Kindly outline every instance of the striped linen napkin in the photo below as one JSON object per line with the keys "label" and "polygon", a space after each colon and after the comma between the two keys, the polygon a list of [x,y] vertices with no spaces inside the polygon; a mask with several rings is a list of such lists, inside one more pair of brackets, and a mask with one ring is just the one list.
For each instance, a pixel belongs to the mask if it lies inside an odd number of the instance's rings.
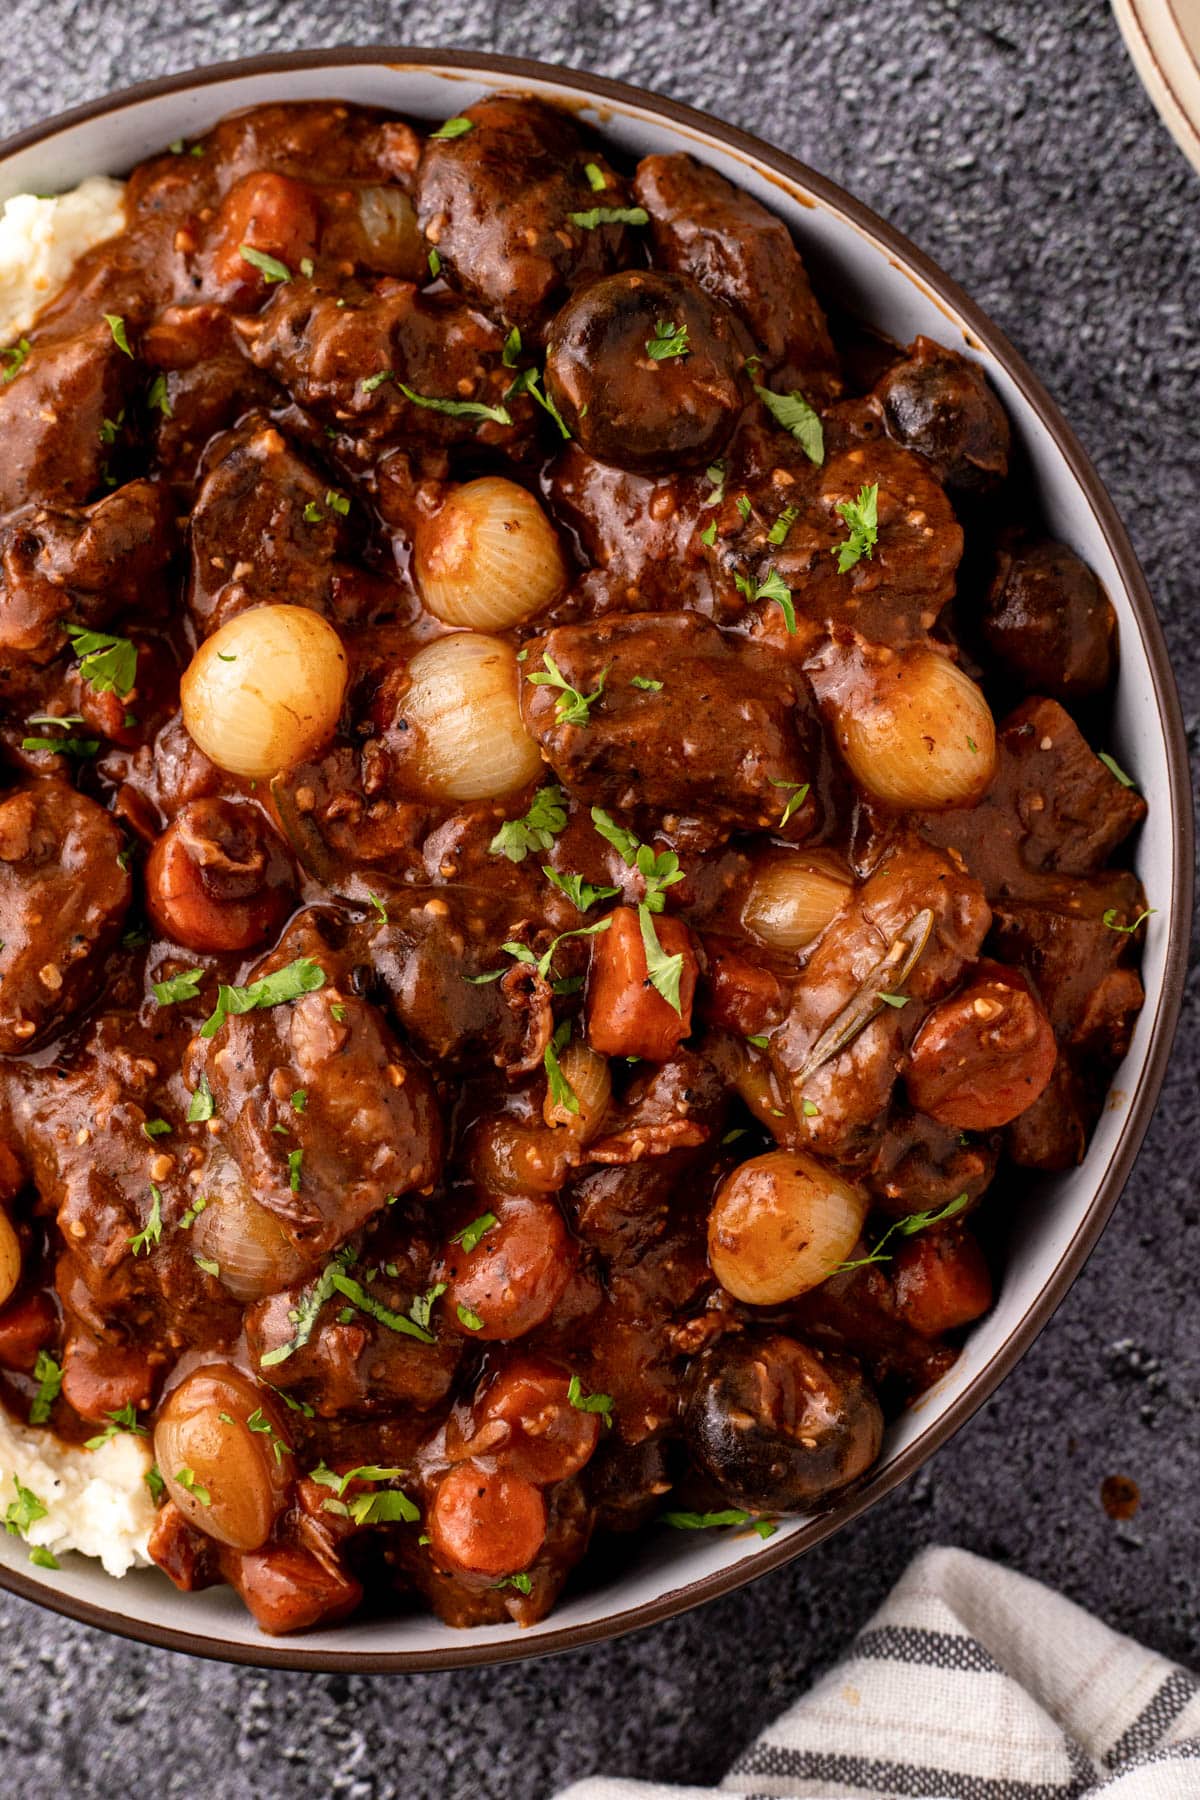
{"label": "striped linen napkin", "polygon": [[730,1795],[755,1800],[784,1796],[816,1800],[992,1800],[1200,1800],[1200,1680],[1104,1625],[1079,1607],[1028,1578],[963,1551],[935,1547],[920,1554],[840,1663],[776,1721],[739,1757],[717,1790],[598,1777],[574,1784],[558,1800],[711,1800]]}

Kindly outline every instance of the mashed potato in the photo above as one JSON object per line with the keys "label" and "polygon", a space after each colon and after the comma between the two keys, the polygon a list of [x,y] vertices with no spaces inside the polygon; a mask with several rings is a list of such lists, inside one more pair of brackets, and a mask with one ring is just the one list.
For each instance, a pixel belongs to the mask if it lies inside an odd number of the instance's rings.
{"label": "mashed potato", "polygon": [[7,200],[0,220],[0,343],[6,344],[30,327],[39,308],[63,285],[75,261],[91,246],[119,232],[124,227],[124,184],[103,176],[91,176],[70,192],[48,199],[24,193]]}
{"label": "mashed potato", "polygon": [[24,1541],[31,1547],[42,1546],[56,1554],[73,1550],[99,1559],[107,1573],[116,1577],[148,1562],[147,1543],[157,1512],[144,1478],[152,1463],[150,1439],[121,1431],[94,1452],[63,1444],[49,1432],[17,1426],[0,1408],[0,1521],[9,1504],[18,1498],[16,1480],[47,1508],[24,1532]]}

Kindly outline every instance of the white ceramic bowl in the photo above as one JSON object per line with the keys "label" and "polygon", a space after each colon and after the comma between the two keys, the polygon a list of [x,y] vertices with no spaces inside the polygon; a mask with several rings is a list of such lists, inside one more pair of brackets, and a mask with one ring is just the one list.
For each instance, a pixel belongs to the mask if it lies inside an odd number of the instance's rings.
{"label": "white ceramic bowl", "polygon": [[292,1640],[263,1637],[228,1588],[181,1596],[157,1570],[112,1580],[83,1558],[67,1557],[58,1573],[32,1568],[19,1541],[0,1536],[0,1582],[28,1598],[115,1632],[215,1657],[296,1668],[419,1669],[516,1658],[585,1644],[666,1617],[777,1566],[840,1527],[909,1474],[977,1408],[1033,1340],[1082,1266],[1122,1188],[1157,1098],[1178,1012],[1191,908],[1191,810],[1182,719],[1162,636],[1125,532],[1085,455],[1051,401],[1010,345],[958,288],[906,240],[827,180],[733,128],[671,102],[588,75],[483,55],[378,49],[258,59],[152,83],[75,111],[0,146],[0,196],[65,189],[93,172],[119,174],[174,139],[201,134],[225,113],[267,101],[340,98],[438,122],[491,90],[525,90],[568,105],[631,159],[653,151],[689,150],[762,199],[791,225],[820,291],[904,344],[921,332],[967,352],[985,368],[1034,471],[1048,531],[1071,544],[1102,580],[1120,617],[1121,665],[1109,746],[1151,802],[1134,861],[1157,912],[1144,952],[1146,1003],[1082,1168],[1011,1195],[1013,1225],[994,1309],[976,1326],[952,1372],[888,1430],[880,1463],[854,1496],[816,1519],[787,1522],[770,1541],[730,1533],[646,1532],[616,1575],[582,1574],[547,1620],[525,1632],[510,1624],[455,1632],[428,1615],[341,1625]]}

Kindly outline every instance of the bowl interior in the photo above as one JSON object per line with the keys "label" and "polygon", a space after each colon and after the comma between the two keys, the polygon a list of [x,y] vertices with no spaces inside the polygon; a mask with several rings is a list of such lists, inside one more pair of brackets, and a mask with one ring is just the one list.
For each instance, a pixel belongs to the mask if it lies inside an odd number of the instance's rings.
{"label": "bowl interior", "polygon": [[1180,917],[1187,918],[1190,875],[1186,802],[1179,782],[1178,714],[1156,625],[1135,612],[1123,535],[1072,463],[996,334],[963,312],[960,295],[920,257],[913,262],[889,233],[821,181],[791,177],[757,154],[750,140],[708,134],[699,118],[671,117],[652,102],[583,77],[511,71],[496,63],[389,60],[375,51],[351,60],[301,58],[248,72],[214,72],[188,87],[118,102],[111,111],[57,128],[0,161],[0,195],[61,190],[96,172],[118,174],[176,137],[200,134],[227,112],[268,101],[339,97],[434,121],[458,112],[483,93],[506,88],[541,93],[572,106],[629,157],[685,148],[723,171],[788,220],[824,294],[904,343],[923,332],[979,359],[1003,400],[1039,490],[1046,526],[1093,566],[1119,613],[1122,665],[1108,747],[1153,801],[1134,861],[1159,916],[1145,949],[1146,1004],[1082,1169],[1005,1195],[1012,1222],[996,1307],[974,1330],[954,1370],[889,1430],[881,1463],[859,1495],[823,1520],[787,1522],[767,1543],[751,1534],[663,1532],[641,1536],[621,1566],[598,1571],[570,1590],[548,1621],[523,1633],[511,1625],[452,1632],[427,1615],[345,1625],[289,1642],[265,1639],[226,1588],[182,1597],[155,1570],[133,1573],[118,1584],[85,1559],[69,1556],[57,1574],[31,1568],[19,1541],[0,1536],[0,1578],[26,1595],[116,1629],[206,1654],[299,1667],[424,1667],[533,1654],[646,1622],[783,1560],[861,1509],[920,1461],[985,1395],[1052,1310],[1114,1201],[1148,1117],[1152,1091],[1131,1111],[1134,1094],[1155,1087],[1175,1019]]}

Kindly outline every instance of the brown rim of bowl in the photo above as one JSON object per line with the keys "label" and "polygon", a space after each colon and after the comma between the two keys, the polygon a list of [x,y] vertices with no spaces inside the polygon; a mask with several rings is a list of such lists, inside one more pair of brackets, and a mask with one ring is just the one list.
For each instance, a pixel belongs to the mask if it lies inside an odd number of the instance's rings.
{"label": "brown rim of bowl", "polygon": [[333,79],[340,68],[364,65],[443,68],[459,74],[551,83],[569,94],[641,108],[765,166],[853,223],[964,319],[980,344],[1003,365],[1046,429],[1094,511],[1130,600],[1146,650],[1167,751],[1170,805],[1179,875],[1169,908],[1167,953],[1147,1060],[1111,1158],[1099,1178],[1085,1218],[1032,1306],[985,1369],[904,1452],[835,1508],[733,1568],[671,1590],[656,1599],[589,1624],[555,1629],[528,1641],[423,1651],[306,1650],[301,1641],[224,1644],[183,1630],[149,1625],[50,1589],[20,1572],[0,1567],[0,1587],[83,1623],[156,1647],[242,1664],[313,1672],[415,1673],[516,1661],[582,1648],[667,1619],[744,1586],[831,1536],[906,1479],[973,1415],[1025,1353],[1057,1308],[1094,1247],[1130,1173],[1162,1087],[1181,1003],[1192,911],[1193,823],[1186,742],[1181,708],[1163,634],[1130,540],[1088,457],[1051,397],[1017,351],[954,281],[897,230],[829,179],[735,126],[648,90],[565,67],[480,52],[379,46],[262,55],[145,82],[72,109],[0,143],[0,161],[69,127],[163,95],[257,74],[328,68]]}

